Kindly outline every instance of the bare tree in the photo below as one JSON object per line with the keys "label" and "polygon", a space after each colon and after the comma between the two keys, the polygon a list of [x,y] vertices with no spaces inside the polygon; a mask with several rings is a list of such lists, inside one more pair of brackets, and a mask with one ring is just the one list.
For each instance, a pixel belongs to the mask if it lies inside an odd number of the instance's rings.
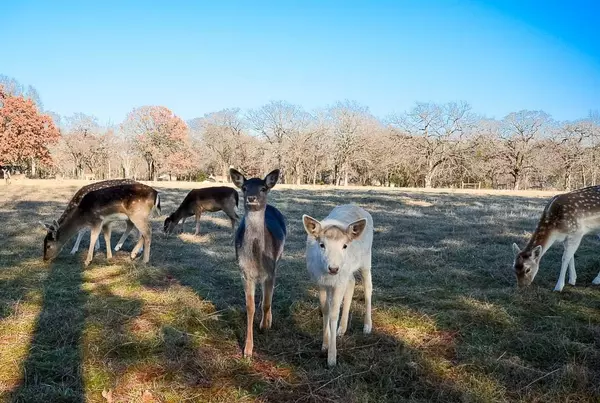
{"label": "bare tree", "polygon": [[508,173],[511,175],[513,182],[513,187],[516,191],[520,188],[522,179],[526,173],[534,168],[533,161],[534,152],[536,151],[537,141],[543,136],[544,132],[551,120],[549,116],[545,112],[522,110],[523,111],[511,113],[502,120],[499,135],[502,140],[501,147],[498,152]]}
{"label": "bare tree", "polygon": [[247,118],[251,126],[269,145],[270,150],[275,157],[277,166],[281,169],[280,180],[281,183],[289,183],[290,170],[294,170],[285,161],[286,147],[289,151],[290,146],[288,142],[295,142],[309,118],[309,116],[300,106],[291,104],[284,101],[272,101],[256,110],[248,111]]}
{"label": "bare tree", "polygon": [[331,128],[333,147],[334,173],[334,182],[347,186],[349,182],[351,166],[351,162],[364,147],[364,143],[360,140],[374,131],[378,124],[377,120],[370,114],[368,108],[359,104],[354,101],[339,102],[329,109],[329,116]]}
{"label": "bare tree", "polygon": [[458,160],[465,151],[464,146],[470,143],[463,141],[466,135],[470,134],[475,122],[475,117],[471,112],[471,106],[465,102],[453,102],[441,105],[433,103],[423,103],[419,102],[412,110],[400,116],[392,117],[391,122],[399,131],[403,135],[407,133],[413,136],[412,148],[421,158],[421,163],[424,174],[424,183],[426,188],[433,187],[433,182],[438,171],[443,165]]}

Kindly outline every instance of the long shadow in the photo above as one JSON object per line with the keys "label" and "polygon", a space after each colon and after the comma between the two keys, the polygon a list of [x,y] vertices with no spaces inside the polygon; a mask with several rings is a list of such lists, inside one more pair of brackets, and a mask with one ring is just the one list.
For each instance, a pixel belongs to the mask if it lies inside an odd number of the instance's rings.
{"label": "long shadow", "polygon": [[[43,286],[43,307],[37,319],[29,349],[29,353],[23,367],[22,381],[11,397],[13,401],[24,402],[77,402],[84,401],[84,391],[81,342],[85,316],[84,309],[87,294],[81,289],[82,281],[82,273],[78,266],[54,264],[51,268]],[[66,324],[61,328],[60,323]]]}

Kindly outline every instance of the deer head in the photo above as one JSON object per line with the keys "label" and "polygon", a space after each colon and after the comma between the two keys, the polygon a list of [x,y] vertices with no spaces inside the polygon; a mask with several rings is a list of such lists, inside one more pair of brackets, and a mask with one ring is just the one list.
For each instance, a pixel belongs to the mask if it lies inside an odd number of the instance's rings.
{"label": "deer head", "polygon": [[258,178],[246,179],[244,175],[232,168],[230,170],[230,175],[234,184],[243,191],[243,199],[246,211],[258,211],[266,209],[268,191],[269,192],[274,187],[278,180],[280,171],[276,169],[271,172],[263,179]]}
{"label": "deer head", "polygon": [[167,217],[164,222],[163,227],[163,232],[167,235],[171,234],[177,224],[177,223],[174,219],[174,213],[173,213]]}
{"label": "deer head", "polygon": [[342,266],[346,257],[346,251],[350,243],[361,236],[367,224],[367,220],[363,218],[354,222],[349,224],[346,228],[341,228],[337,226],[328,226],[324,228],[319,221],[307,215],[303,215],[303,221],[304,227],[308,235],[314,238],[319,244],[320,255],[319,257],[322,263],[323,271],[327,271],[331,275],[336,275]]}
{"label": "deer head", "polygon": [[60,242],[58,239],[58,234],[59,224],[55,219],[52,224],[47,224],[40,222],[48,232],[44,240],[43,261],[53,260],[57,256],[64,245],[64,242]]}
{"label": "deer head", "polygon": [[539,245],[530,250],[525,249],[521,251],[516,243],[512,245],[515,258],[513,266],[517,280],[518,286],[522,287],[530,285],[534,279],[539,269],[539,265],[542,254],[542,246]]}

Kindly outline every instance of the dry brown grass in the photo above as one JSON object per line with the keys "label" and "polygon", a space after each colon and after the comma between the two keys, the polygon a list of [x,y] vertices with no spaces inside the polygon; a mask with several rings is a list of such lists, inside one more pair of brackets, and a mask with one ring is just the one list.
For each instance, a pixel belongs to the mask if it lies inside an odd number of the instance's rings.
{"label": "dry brown grass", "polygon": [[[142,401],[142,394],[156,401],[269,402],[320,401],[367,402],[534,401],[538,402],[599,401],[600,395],[600,291],[590,285],[598,269],[598,239],[586,238],[577,254],[578,284],[558,294],[551,291],[557,276],[561,249],[552,249],[545,258],[534,286],[519,293],[510,270],[513,240],[523,244],[539,215],[549,192],[465,191],[277,186],[270,199],[287,216],[289,236],[275,291],[273,330],[255,335],[255,357],[251,362],[241,358],[245,319],[243,291],[232,245],[232,233],[222,212],[203,217],[200,237],[185,234],[165,239],[160,232],[162,218],[155,218],[151,262],[148,267],[128,260],[132,238],[109,264],[100,251],[89,268],[82,270],[83,252],[71,257],[66,249],[52,265],[41,263],[42,229],[36,221],[57,218],[82,181],[24,181],[0,188],[0,345],[0,397],[10,401],[106,401],[101,392],[110,390],[114,401]],[[334,205],[349,202],[359,203],[372,213],[376,228],[374,243],[374,334],[362,336],[362,286],[357,287],[349,332],[339,343],[338,366],[330,371],[320,350],[320,317],[316,292],[305,269],[302,213],[322,219]],[[161,182],[155,184],[163,193],[163,212],[171,212],[194,184]]]}

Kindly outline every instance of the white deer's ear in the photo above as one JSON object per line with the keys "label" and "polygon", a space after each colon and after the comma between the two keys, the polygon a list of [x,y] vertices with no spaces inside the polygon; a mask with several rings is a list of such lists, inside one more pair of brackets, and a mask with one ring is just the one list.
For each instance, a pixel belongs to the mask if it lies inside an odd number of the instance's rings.
{"label": "white deer's ear", "polygon": [[515,243],[512,244],[512,249],[515,256],[516,257],[521,251],[517,244]]}
{"label": "white deer's ear", "polygon": [[315,219],[307,215],[303,215],[303,222],[305,230],[308,234],[316,238],[318,237],[321,231],[321,224]]}
{"label": "white deer's ear", "polygon": [[241,188],[246,180],[245,176],[238,171],[231,167],[229,172],[232,181],[236,187]]}
{"label": "white deer's ear", "polygon": [[349,225],[347,229],[347,234],[351,241],[359,237],[363,232],[366,227],[367,221],[364,217],[363,219],[358,220],[350,224]]}
{"label": "white deer's ear", "polygon": [[264,181],[266,182],[266,185],[269,189],[274,187],[278,180],[280,173],[280,169],[276,169],[272,171],[265,177]]}

